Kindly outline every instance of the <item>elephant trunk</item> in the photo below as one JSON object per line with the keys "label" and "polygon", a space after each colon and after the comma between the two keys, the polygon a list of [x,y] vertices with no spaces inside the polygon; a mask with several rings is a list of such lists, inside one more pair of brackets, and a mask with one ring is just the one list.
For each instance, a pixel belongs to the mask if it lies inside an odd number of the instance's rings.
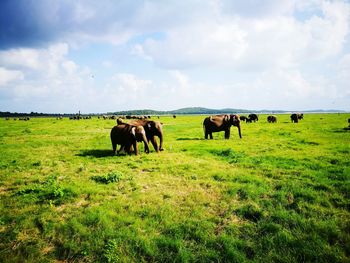
{"label": "elephant trunk", "polygon": [[239,122],[237,126],[238,129],[239,137],[242,138],[241,131],[241,126]]}

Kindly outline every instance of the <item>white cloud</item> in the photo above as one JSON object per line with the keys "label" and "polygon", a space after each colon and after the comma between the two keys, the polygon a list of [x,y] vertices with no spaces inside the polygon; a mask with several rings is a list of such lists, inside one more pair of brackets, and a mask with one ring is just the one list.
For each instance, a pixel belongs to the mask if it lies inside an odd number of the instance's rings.
{"label": "white cloud", "polygon": [[22,48],[20,49],[15,49],[3,51],[0,51],[0,64],[9,67],[20,67],[34,69],[38,69],[40,65],[39,55],[37,51],[34,49]]}
{"label": "white cloud", "polygon": [[50,75],[55,75],[59,69],[58,68],[61,62],[64,62],[64,58],[68,52],[68,45],[65,43],[60,43],[49,46],[47,49],[20,48],[12,49],[4,51],[0,51],[0,64],[8,68],[20,68],[24,70],[31,71],[40,71]]}
{"label": "white cloud", "polygon": [[189,89],[190,85],[190,83],[188,78],[189,77],[177,70],[172,70],[174,71],[170,71],[170,75],[176,80],[177,86],[184,90],[185,90]]}
{"label": "white cloud", "polygon": [[[334,105],[328,103],[343,97],[342,105],[350,105],[349,96],[350,69],[349,46],[350,3],[343,1],[312,0],[308,1],[289,0],[279,1],[268,0],[232,1],[221,0],[195,1],[178,1],[171,4],[160,1],[111,1],[80,1],[57,3],[44,16],[48,29],[58,28],[57,38],[60,42],[38,48],[19,48],[0,51],[0,85],[7,88],[1,90],[0,96],[8,96],[11,89],[11,98],[22,99],[22,105],[28,104],[28,109],[47,111],[47,107],[53,111],[64,109],[70,111],[77,109],[95,111],[112,111],[120,109],[145,108],[170,109],[187,106],[258,108],[311,108],[322,103],[327,107]],[[44,4],[44,9],[36,13],[41,14],[48,5]]]}
{"label": "white cloud", "polygon": [[128,107],[133,107],[138,108],[147,106],[147,101],[150,100],[150,94],[153,94],[155,86],[152,80],[143,79],[133,74],[119,72],[121,73],[116,73],[107,80],[103,85],[103,87],[96,89],[95,100],[95,105],[100,103],[100,111],[114,111],[118,109],[122,110],[126,110],[131,109]]}
{"label": "white cloud", "polygon": [[[337,2],[323,2],[319,8],[320,15],[314,15],[302,21],[293,16],[296,6],[292,1],[287,1],[280,5],[274,1],[263,1],[268,5],[261,4],[263,16],[254,17],[242,15],[239,11],[246,8],[247,4],[233,4],[232,9],[233,13],[227,13],[227,9],[215,10],[202,15],[209,18],[195,21],[189,25],[183,25],[168,29],[165,39],[148,39],[141,47],[139,43],[134,47],[142,57],[148,58],[161,67],[170,68],[203,67],[217,65],[248,69],[253,68],[284,66],[288,67],[298,65],[308,60],[321,60],[338,54],[342,49],[349,31],[349,23],[350,13],[349,4]],[[219,5],[222,9],[226,5]],[[266,8],[269,12],[263,12]]]}
{"label": "white cloud", "polygon": [[132,94],[132,93],[136,95],[141,92],[144,93],[147,88],[152,84],[152,81],[148,80],[138,79],[135,75],[126,73],[117,73],[113,78],[118,82],[119,86],[119,88],[118,86],[119,91],[124,92],[124,91]]}
{"label": "white cloud", "polygon": [[[77,106],[85,104],[84,100],[89,101],[93,96],[89,97],[92,85],[91,75],[88,69],[84,69],[66,57],[69,51],[67,43],[60,43],[50,46],[45,49],[14,49],[0,52],[0,73],[1,85],[6,85],[6,96],[11,96],[13,100],[24,105],[21,107],[28,107],[27,111],[37,110],[38,111],[52,111],[68,109],[72,110]],[[16,81],[16,85],[10,85],[12,81]],[[86,98],[82,97],[86,94]]]}
{"label": "white cloud", "polygon": [[339,71],[338,71],[341,76],[345,76],[350,77],[350,52],[349,54],[345,54],[340,60],[337,67]]}
{"label": "white cloud", "polygon": [[[252,18],[256,18],[269,17],[277,15],[288,15],[293,12],[298,1],[292,0],[284,0],[280,1],[270,0],[259,0],[239,1],[223,0],[218,2],[223,12],[227,14],[238,14],[245,17]],[[305,0],[301,2],[306,2]]]}
{"label": "white cloud", "polygon": [[1,67],[0,68],[0,87],[5,86],[11,82],[14,81],[18,80],[22,80],[24,78],[24,74],[21,71],[17,70],[9,70],[5,68]]}
{"label": "white cloud", "polygon": [[232,23],[209,21],[205,22],[201,22],[183,27],[169,30],[165,40],[158,40],[150,39],[145,42],[142,49],[138,46],[138,49],[142,51],[143,56],[151,58],[154,62],[162,67],[169,68],[179,68],[194,67],[219,64],[220,65],[229,63],[241,56],[245,49],[245,34],[236,24]]}
{"label": "white cloud", "polygon": [[342,97],[350,97],[350,85],[349,87],[350,79],[350,53],[348,53],[343,56],[339,61],[338,65],[336,66],[337,70],[337,74],[335,76],[335,81],[333,82],[335,87],[338,91],[338,94]]}

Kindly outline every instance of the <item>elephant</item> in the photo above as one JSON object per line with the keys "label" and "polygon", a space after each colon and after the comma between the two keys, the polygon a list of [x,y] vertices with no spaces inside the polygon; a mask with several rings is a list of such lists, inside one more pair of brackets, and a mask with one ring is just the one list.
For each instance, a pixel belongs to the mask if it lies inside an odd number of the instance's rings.
{"label": "elephant", "polygon": [[270,123],[276,123],[277,121],[277,117],[273,115],[269,115],[267,118],[267,121]]}
{"label": "elephant", "polygon": [[127,124],[123,123],[125,124],[120,124],[113,127],[111,131],[110,136],[112,144],[114,154],[116,153],[117,145],[121,145],[120,149],[117,153],[119,154],[120,151],[124,149],[129,155],[131,152],[131,146],[132,148],[133,146],[135,155],[137,155],[138,151],[137,142],[144,142],[144,146],[146,154],[147,153],[149,153],[149,149],[148,142],[146,136],[145,129],[141,126],[134,126]]}
{"label": "elephant", "polygon": [[258,115],[256,114],[249,114],[248,118],[252,121],[256,122],[257,120],[258,122]]}
{"label": "elephant", "polygon": [[[152,144],[156,152],[162,151],[164,150],[163,145],[163,127],[162,129],[163,124],[162,123],[158,121],[146,120],[135,120],[131,122],[128,124],[135,126],[141,126],[144,128],[148,142],[151,141]],[[156,138],[154,137],[159,137],[160,143],[158,148],[158,146]]]}
{"label": "elephant", "polygon": [[124,121],[120,116],[117,120],[117,123],[118,125],[123,124],[128,124],[125,122]]}
{"label": "elephant", "polygon": [[229,139],[230,135],[230,129],[232,125],[237,127],[238,129],[239,137],[242,138],[241,133],[240,119],[239,115],[232,114],[230,115],[226,114],[224,115],[219,115],[206,117],[203,122],[203,126],[205,135],[205,139],[208,139],[208,134],[211,140],[212,139],[213,139],[212,133],[215,132],[225,131],[225,139]]}
{"label": "elephant", "polygon": [[241,117],[240,115],[240,120],[242,121],[246,121],[248,118],[247,117],[242,115]]}
{"label": "elephant", "polygon": [[299,120],[303,119],[303,113],[292,113],[290,117],[292,122],[297,123],[298,123]]}

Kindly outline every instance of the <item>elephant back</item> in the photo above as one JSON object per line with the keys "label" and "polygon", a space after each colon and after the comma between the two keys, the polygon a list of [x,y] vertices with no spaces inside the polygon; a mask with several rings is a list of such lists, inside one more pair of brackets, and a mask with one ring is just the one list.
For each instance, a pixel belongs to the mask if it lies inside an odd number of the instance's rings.
{"label": "elephant back", "polygon": [[132,139],[132,137],[133,137],[131,132],[132,128],[132,126],[128,124],[120,124],[113,127],[110,134],[112,140],[116,142],[118,144],[123,143],[124,141]]}
{"label": "elephant back", "polygon": [[203,124],[206,128],[214,128],[212,129],[219,128],[223,128],[227,126],[230,126],[230,116],[228,115],[215,115],[213,116],[209,116],[204,119]]}
{"label": "elephant back", "polygon": [[163,132],[162,128],[163,124],[162,123],[158,121],[146,120],[135,120],[129,123],[129,124],[136,127],[137,126],[142,126],[144,129],[148,138],[150,138],[154,136],[162,137],[163,136]]}

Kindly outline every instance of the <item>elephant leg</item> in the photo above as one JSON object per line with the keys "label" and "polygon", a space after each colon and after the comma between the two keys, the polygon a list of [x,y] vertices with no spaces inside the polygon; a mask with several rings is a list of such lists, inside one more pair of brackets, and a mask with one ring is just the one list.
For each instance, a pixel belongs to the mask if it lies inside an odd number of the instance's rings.
{"label": "elephant leg", "polygon": [[225,130],[225,139],[229,139],[230,137],[230,129],[226,129],[228,130]]}
{"label": "elephant leg", "polygon": [[129,156],[131,154],[132,148],[132,143],[126,143],[128,144],[124,145],[124,152],[126,152]]}
{"label": "elephant leg", "polygon": [[145,153],[149,153],[149,149],[147,141],[144,141],[144,147]]}
{"label": "elephant leg", "polygon": [[138,147],[136,139],[133,143],[133,144],[135,155],[138,155]]}
{"label": "elephant leg", "polygon": [[209,135],[207,131],[205,129],[205,139],[208,139],[208,135]]}
{"label": "elephant leg", "polygon": [[113,152],[114,156],[116,152],[116,148],[117,148],[115,143],[112,143]]}
{"label": "elephant leg", "polygon": [[122,152],[124,151],[125,153],[125,145],[120,145],[120,147],[118,151],[117,152],[118,155]]}
{"label": "elephant leg", "polygon": [[157,142],[155,136],[154,136],[150,138],[150,140],[153,146],[157,153],[158,151],[159,153],[159,150]]}

